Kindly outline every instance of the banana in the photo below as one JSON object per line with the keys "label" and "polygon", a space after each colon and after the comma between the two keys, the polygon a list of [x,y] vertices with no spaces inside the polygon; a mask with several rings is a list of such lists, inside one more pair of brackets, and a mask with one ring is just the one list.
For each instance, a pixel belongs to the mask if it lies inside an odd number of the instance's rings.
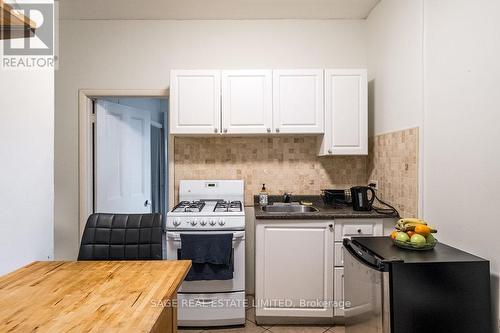
{"label": "banana", "polygon": [[404,225],[408,223],[424,224],[425,225],[427,224],[424,220],[415,218],[403,218],[398,221],[398,224],[400,224]]}
{"label": "banana", "polygon": [[[422,223],[410,222],[403,224],[398,223],[396,226],[396,230],[397,229],[400,231],[406,232],[409,231],[414,231],[416,226],[421,225],[422,225]],[[429,228],[431,233],[436,233],[437,231],[437,230],[429,225],[425,224]]]}

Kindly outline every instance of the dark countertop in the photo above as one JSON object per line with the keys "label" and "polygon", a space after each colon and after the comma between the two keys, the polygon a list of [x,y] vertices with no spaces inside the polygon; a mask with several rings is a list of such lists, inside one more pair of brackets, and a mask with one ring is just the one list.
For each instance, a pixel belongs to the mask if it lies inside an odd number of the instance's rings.
{"label": "dark countertop", "polygon": [[423,251],[417,251],[402,249],[394,245],[389,237],[353,237],[352,242],[356,243],[369,250],[384,260],[401,260],[405,263],[415,263],[468,262],[487,261],[484,259],[458,249],[439,242],[439,240],[434,249]]}
{"label": "dark countertop", "polygon": [[[336,207],[326,206],[320,196],[306,195],[294,195],[292,198],[292,202],[308,201],[313,203],[313,207],[314,207],[320,210],[318,212],[296,213],[269,213],[262,210],[259,204],[258,196],[254,196],[255,219],[273,219],[277,220],[290,219],[322,219],[345,218],[390,218],[395,216],[377,213],[374,210],[370,211],[354,211],[351,206],[343,205],[339,205]],[[269,195],[269,204],[276,202],[282,202],[282,196]]]}

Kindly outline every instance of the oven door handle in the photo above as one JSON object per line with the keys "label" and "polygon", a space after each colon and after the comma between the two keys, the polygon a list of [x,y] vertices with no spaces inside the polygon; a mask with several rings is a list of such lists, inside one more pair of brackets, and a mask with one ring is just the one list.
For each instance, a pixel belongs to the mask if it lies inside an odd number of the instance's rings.
{"label": "oven door handle", "polygon": [[[176,232],[167,232],[166,234],[168,239],[171,239],[175,241],[179,241],[181,240],[180,235],[180,233]],[[232,233],[233,235],[233,241],[240,239],[243,239],[245,235],[245,231],[240,231]],[[211,234],[213,234],[212,232]]]}

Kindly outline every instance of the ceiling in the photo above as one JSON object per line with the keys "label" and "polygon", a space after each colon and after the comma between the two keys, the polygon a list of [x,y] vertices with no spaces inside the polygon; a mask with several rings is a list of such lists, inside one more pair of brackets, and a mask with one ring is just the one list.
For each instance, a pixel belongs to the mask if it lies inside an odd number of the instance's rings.
{"label": "ceiling", "polygon": [[61,19],[365,19],[380,0],[63,0],[59,2]]}

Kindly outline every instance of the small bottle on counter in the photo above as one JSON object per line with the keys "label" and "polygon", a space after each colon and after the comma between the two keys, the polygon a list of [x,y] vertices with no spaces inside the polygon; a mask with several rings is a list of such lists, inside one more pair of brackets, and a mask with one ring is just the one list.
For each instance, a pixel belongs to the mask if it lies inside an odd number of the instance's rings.
{"label": "small bottle on counter", "polygon": [[266,190],[265,184],[263,184],[262,187],[261,191],[259,195],[259,205],[264,206],[268,205],[268,194]]}

